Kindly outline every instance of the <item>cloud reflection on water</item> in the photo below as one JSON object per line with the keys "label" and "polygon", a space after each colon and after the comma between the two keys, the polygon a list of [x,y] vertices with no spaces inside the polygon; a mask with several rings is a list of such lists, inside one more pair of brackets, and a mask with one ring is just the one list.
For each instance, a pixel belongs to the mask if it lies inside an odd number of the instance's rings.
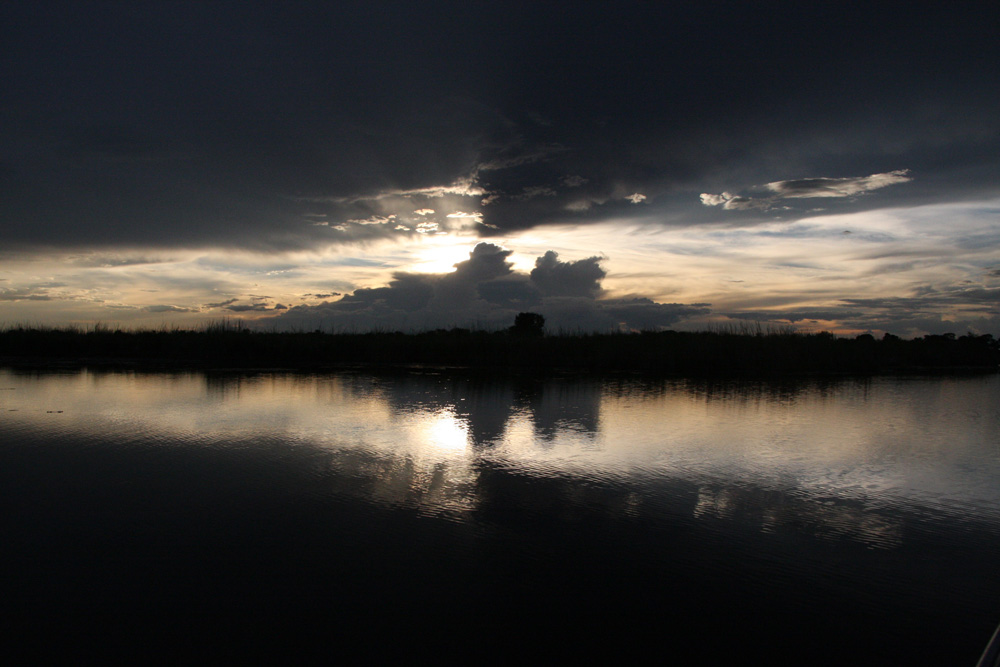
{"label": "cloud reflection on water", "polygon": [[988,446],[1000,435],[996,378],[814,382],[781,385],[512,378],[497,380],[429,373],[376,376],[263,373],[257,375],[104,373],[24,374],[0,370],[0,386],[15,388],[0,395],[7,426],[60,437],[70,432],[108,443],[134,441],[168,447],[276,448],[277,456],[305,456],[335,487],[330,492],[463,521],[475,521],[478,513],[505,505],[511,478],[545,480],[545,504],[562,503],[568,513],[581,504],[618,516],[639,517],[684,513],[694,521],[736,521],[764,532],[801,531],[829,539],[849,539],[872,546],[893,547],[902,539],[901,514],[916,509],[967,521],[1000,524],[1000,462]]}

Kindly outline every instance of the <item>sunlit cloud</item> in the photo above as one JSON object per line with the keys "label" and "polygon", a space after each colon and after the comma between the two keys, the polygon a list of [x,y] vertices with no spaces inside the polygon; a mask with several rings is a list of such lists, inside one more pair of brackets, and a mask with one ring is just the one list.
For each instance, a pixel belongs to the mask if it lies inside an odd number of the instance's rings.
{"label": "sunlit cloud", "polygon": [[363,219],[356,219],[348,220],[347,222],[360,225],[385,225],[395,221],[396,217],[395,215],[389,215],[387,216],[373,216]]}
{"label": "sunlit cloud", "polygon": [[865,177],[833,178],[810,178],[770,182],[763,187],[774,195],[766,197],[755,197],[741,196],[726,192],[719,194],[702,193],[699,199],[704,206],[719,206],[726,210],[770,209],[776,206],[781,200],[815,198],[841,198],[859,196],[889,186],[908,182],[913,179],[908,175],[909,171],[904,169]]}
{"label": "sunlit cloud", "polygon": [[377,201],[396,197],[405,198],[421,197],[434,198],[440,198],[449,195],[465,197],[482,197],[488,193],[476,183],[472,177],[463,177],[448,185],[436,185],[419,188],[403,189],[389,189],[371,193],[346,196],[332,196],[298,197],[296,199],[309,202],[354,203],[370,201]]}
{"label": "sunlit cloud", "polygon": [[845,197],[862,194],[892,185],[909,182],[913,179],[907,175],[909,170],[904,169],[886,173],[876,174],[866,177],[844,178],[812,178],[772,182],[766,185],[767,189],[775,193],[782,198]]}
{"label": "sunlit cloud", "polygon": [[456,211],[449,214],[445,217],[456,220],[470,220],[476,223],[481,224],[483,221],[483,214],[480,212],[474,212]]}

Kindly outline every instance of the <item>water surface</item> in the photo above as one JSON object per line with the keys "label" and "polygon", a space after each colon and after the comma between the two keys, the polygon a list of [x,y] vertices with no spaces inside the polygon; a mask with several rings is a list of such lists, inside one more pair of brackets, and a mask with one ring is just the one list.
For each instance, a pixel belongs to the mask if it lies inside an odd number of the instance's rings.
{"label": "water surface", "polygon": [[[140,635],[187,618],[242,619],[256,628],[264,619],[313,621],[370,652],[406,646],[484,659],[517,649],[613,659],[649,649],[685,664],[718,664],[718,660],[806,656],[815,664],[973,664],[1000,617],[1000,579],[996,576],[1000,528],[1000,382],[996,376],[759,383],[559,379],[490,379],[430,372],[390,375],[224,374],[0,371],[0,471],[3,533],[4,605],[9,614],[27,618],[140,618]],[[155,644],[160,655],[188,657],[176,634]],[[216,649],[232,648],[219,634]]]}

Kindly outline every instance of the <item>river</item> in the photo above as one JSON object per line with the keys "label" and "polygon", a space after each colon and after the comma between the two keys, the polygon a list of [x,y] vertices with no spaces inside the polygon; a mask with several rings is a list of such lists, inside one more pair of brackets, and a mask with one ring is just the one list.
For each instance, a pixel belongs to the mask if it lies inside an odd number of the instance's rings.
{"label": "river", "polygon": [[492,378],[435,370],[374,374],[33,371],[0,369],[0,482],[4,611],[33,628],[26,645],[40,660],[67,649],[66,630],[76,630],[71,652],[108,649],[126,634],[142,662],[178,663],[252,646],[301,662],[321,645],[336,655],[349,650],[428,657],[441,662],[507,662],[548,656],[565,660],[650,656],[672,664],[728,664],[756,659],[818,664],[974,665],[1000,616],[1000,376],[891,378],[760,382],[563,378]]}

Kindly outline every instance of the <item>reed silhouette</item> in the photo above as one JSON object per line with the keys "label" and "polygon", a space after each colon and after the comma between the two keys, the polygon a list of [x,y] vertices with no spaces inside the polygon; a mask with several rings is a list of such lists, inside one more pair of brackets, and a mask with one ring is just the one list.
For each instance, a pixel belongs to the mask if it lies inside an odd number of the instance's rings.
{"label": "reed silhouette", "polygon": [[887,333],[880,340],[869,334],[846,339],[829,333],[805,334],[755,327],[697,332],[662,331],[546,334],[542,316],[523,312],[510,329],[495,331],[454,328],[412,333],[376,331],[363,333],[285,332],[250,331],[240,320],[222,320],[199,329],[126,330],[97,324],[93,328],[16,326],[0,329],[0,364],[143,364],[148,365],[250,368],[281,367],[314,369],[361,365],[448,365],[503,372],[574,370],[592,372],[635,372],[663,375],[773,375],[807,373],[840,373],[873,374],[969,370],[996,372],[1000,363],[1000,344],[991,334],[931,335],[907,340]]}

